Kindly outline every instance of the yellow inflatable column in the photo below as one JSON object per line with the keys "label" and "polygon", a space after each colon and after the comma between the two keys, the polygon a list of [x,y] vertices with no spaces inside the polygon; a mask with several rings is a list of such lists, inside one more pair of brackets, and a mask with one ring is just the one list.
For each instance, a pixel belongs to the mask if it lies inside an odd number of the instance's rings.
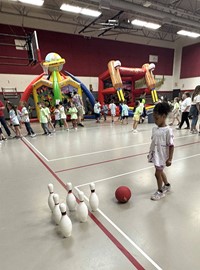
{"label": "yellow inflatable column", "polygon": [[37,90],[36,86],[33,86],[33,95],[34,101],[36,108],[37,118],[40,119],[40,112],[39,108],[37,104],[39,100],[38,99]]}
{"label": "yellow inflatable column", "polygon": [[146,69],[145,79],[146,83],[151,92],[153,102],[155,103],[158,102],[158,98],[157,91],[155,89],[155,81],[153,73],[153,71],[155,67],[155,65],[153,64],[145,64],[141,67]]}
{"label": "yellow inflatable column", "polygon": [[[124,100],[124,95],[122,90],[123,84],[122,82],[120,73],[118,67],[122,64],[118,61],[115,61],[113,60],[108,63],[108,68],[110,75],[113,87],[116,89],[119,101],[124,101],[125,99]],[[118,64],[119,62],[119,66]]]}

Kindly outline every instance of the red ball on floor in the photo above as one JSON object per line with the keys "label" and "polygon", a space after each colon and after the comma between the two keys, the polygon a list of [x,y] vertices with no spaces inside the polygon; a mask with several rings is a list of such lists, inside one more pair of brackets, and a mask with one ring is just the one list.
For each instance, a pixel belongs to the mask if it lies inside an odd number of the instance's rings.
{"label": "red ball on floor", "polygon": [[124,186],[121,186],[117,188],[115,192],[115,196],[118,201],[118,202],[123,203],[124,203],[128,202],[131,197],[131,191],[128,187]]}

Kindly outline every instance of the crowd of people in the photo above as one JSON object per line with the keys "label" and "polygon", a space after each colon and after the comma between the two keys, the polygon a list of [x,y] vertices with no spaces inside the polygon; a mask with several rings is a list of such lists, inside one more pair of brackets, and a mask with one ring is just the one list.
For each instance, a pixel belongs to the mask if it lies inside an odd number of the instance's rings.
{"label": "crowd of people", "polygon": [[[172,121],[169,125],[173,126],[176,120],[177,122],[177,130],[181,130],[182,127],[185,122],[186,124],[185,130],[186,129],[190,130],[191,133],[194,134],[198,133],[197,125],[198,121],[198,118],[200,110],[200,86],[199,84],[191,95],[190,92],[185,92],[180,100],[177,96],[174,100],[173,104],[172,117]],[[199,131],[200,133],[200,129],[199,127]],[[191,124],[190,122],[191,119]]]}
{"label": "crowd of people", "polygon": [[[78,93],[74,93],[74,94],[69,101],[65,108],[61,100],[58,105],[57,103],[51,112],[48,106],[49,103],[42,102],[38,102],[39,112],[39,121],[43,130],[43,135],[51,135],[51,133],[56,131],[56,127],[58,124],[61,128],[64,127],[69,132],[69,126],[67,121],[67,117],[69,114],[72,124],[72,128],[77,131],[77,126],[84,127],[82,120],[83,120],[84,108],[82,99]],[[22,136],[21,130],[23,122],[27,132],[26,136],[36,137],[36,134],[32,128],[29,116],[28,105],[27,107],[26,102],[22,101],[19,104],[19,106],[14,105],[13,103],[7,100],[5,104],[0,100],[0,140],[8,140],[4,135],[1,127],[3,126],[7,134],[8,138],[12,138],[10,129],[12,129],[15,134],[14,138],[21,138]],[[9,121],[6,121],[4,113],[4,109],[7,109],[9,114]]]}
{"label": "crowd of people", "polygon": [[[84,127],[82,120],[84,116],[84,105],[81,97],[78,93],[74,93],[66,107],[61,100],[54,108],[51,112],[45,102],[39,102],[38,105],[40,112],[39,120],[45,136],[48,135],[56,131],[57,124],[61,129],[62,127],[67,131],[69,131],[69,126],[67,121],[67,117],[69,114],[72,124],[72,128],[76,131],[78,126]],[[172,120],[170,126],[177,124],[177,130],[181,129],[184,123],[186,123],[185,129],[190,129],[190,132],[194,134],[200,132],[197,128],[198,117],[200,110],[200,86],[197,86],[191,96],[190,92],[184,92],[181,98],[176,97],[170,105],[172,106]],[[37,135],[32,128],[29,116],[29,112],[25,102],[20,102],[19,109],[9,101],[7,101],[5,106],[1,100],[0,102],[0,140],[4,140],[8,139],[4,135],[1,127],[3,126],[8,137],[11,138],[11,133],[10,128],[14,131],[16,139],[22,137],[21,128],[23,122],[27,132],[27,136],[35,137]],[[118,108],[113,99],[108,105],[104,103],[102,104],[96,99],[93,110],[95,115],[96,123],[100,123],[101,118],[102,119],[107,122],[107,116],[110,115],[112,124],[119,120],[121,124],[128,124],[129,114],[130,109],[125,101],[119,104],[119,113]],[[133,111],[133,126],[132,130],[134,134],[138,132],[137,128],[139,123],[143,123],[146,116],[145,103],[145,96],[136,101]],[[8,109],[10,119],[9,124],[5,119],[4,113],[5,107]],[[118,118],[115,117],[119,114]]]}

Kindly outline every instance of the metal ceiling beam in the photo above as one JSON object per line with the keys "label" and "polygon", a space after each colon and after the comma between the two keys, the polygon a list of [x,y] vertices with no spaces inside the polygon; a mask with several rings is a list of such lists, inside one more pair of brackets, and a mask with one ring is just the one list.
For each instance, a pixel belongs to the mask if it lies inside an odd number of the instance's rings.
{"label": "metal ceiling beam", "polygon": [[[163,6],[163,11],[159,10],[153,9],[150,7],[147,8],[142,6],[138,4],[133,4],[135,3],[120,0],[116,0],[114,1],[110,1],[110,8],[112,9],[116,9],[123,10],[127,12],[135,14],[135,13],[139,13],[146,16],[150,16],[154,17],[156,21],[160,20],[160,21],[167,17],[171,19],[172,22],[176,22],[180,25],[185,25],[193,29],[193,28],[200,29],[200,22],[179,17],[178,14],[183,15],[180,10],[171,9],[171,11],[168,10],[170,9]],[[99,4],[99,0],[91,0],[91,2],[98,4]],[[175,13],[176,11],[176,14],[172,14]],[[193,16],[192,13],[191,16]],[[167,23],[170,24],[170,23],[171,22]],[[82,1],[77,1],[80,2]]]}

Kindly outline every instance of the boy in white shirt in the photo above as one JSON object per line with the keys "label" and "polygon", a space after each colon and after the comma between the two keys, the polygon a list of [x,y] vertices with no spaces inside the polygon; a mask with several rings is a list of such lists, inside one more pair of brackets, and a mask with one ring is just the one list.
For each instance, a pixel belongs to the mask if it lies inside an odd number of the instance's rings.
{"label": "boy in white shirt", "polygon": [[114,123],[114,118],[116,115],[116,110],[117,106],[115,105],[113,99],[109,105],[109,108],[111,112],[111,115],[112,123]]}
{"label": "boy in white shirt", "polygon": [[21,113],[22,121],[24,122],[26,129],[28,133],[27,134],[28,136],[35,137],[36,135],[32,128],[30,124],[30,120],[28,111],[25,105],[26,105],[26,103],[22,101],[20,103],[21,108],[22,106]]}
{"label": "boy in white shirt", "polygon": [[54,124],[54,130],[57,124],[58,123],[60,127],[62,127],[61,116],[59,108],[59,104],[56,104],[54,112],[55,121]]}

